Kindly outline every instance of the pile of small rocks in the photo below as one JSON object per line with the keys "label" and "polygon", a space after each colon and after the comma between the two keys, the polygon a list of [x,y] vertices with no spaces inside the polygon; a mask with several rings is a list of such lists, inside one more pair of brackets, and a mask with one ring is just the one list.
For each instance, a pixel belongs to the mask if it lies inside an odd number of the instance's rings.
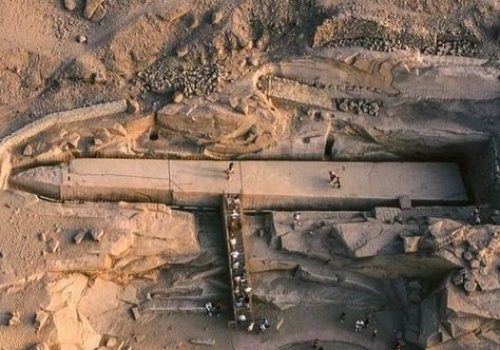
{"label": "pile of small rocks", "polygon": [[[412,48],[418,49],[421,53],[440,56],[459,56],[474,57],[479,55],[478,43],[472,41],[467,39],[455,39],[451,40],[438,40],[436,44],[424,45]],[[389,52],[396,50],[406,50],[413,46],[406,43],[402,39],[396,38],[382,38],[358,37],[360,38],[344,39],[340,39],[334,40],[328,43],[328,47],[362,47],[372,51]]]}
{"label": "pile of small rocks", "polygon": [[463,258],[467,263],[471,269],[478,269],[482,266],[484,266],[484,261],[482,261],[480,256],[478,248],[474,246],[469,246],[468,249],[463,252],[462,256]]}
{"label": "pile of small rocks", "polygon": [[364,113],[375,117],[379,116],[380,108],[384,104],[380,101],[371,101],[364,99],[352,99],[345,98],[341,99],[335,99],[336,104],[336,108],[340,111],[345,112],[353,112],[357,114]]}
{"label": "pile of small rocks", "polygon": [[223,76],[223,70],[220,64],[216,63],[197,67],[181,67],[177,68],[163,67],[152,67],[144,72],[138,73],[138,79],[144,83],[150,90],[156,93],[161,94],[171,91],[177,91],[182,92],[185,97],[198,96],[203,96],[208,95],[216,91],[220,80]]}
{"label": "pile of small rocks", "polygon": [[450,55],[455,56],[462,56],[473,57],[479,54],[478,44],[469,40],[465,39],[459,39],[455,40],[438,40],[436,44],[422,48],[420,51],[425,54],[435,55],[442,56]]}
{"label": "pile of small rocks", "polygon": [[365,48],[374,51],[391,52],[396,49],[403,50],[409,49],[407,45],[403,43],[401,39],[389,38],[381,38],[359,37],[360,38],[344,39],[340,39],[332,41],[327,45],[330,47],[349,47],[356,46]]}
{"label": "pile of small rocks", "polygon": [[466,293],[473,293],[477,291],[478,287],[476,282],[474,278],[471,274],[468,273],[466,269],[459,270],[461,271],[456,272],[452,279],[453,284],[457,286],[462,286]]}

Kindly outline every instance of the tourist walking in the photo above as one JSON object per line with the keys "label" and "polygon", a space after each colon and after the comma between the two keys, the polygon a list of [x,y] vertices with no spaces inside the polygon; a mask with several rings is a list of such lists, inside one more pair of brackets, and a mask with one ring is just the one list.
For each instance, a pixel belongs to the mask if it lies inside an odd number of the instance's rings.
{"label": "tourist walking", "polygon": [[234,169],[234,163],[232,162],[230,162],[227,169],[225,170],[226,178],[229,181],[231,179],[235,172]]}
{"label": "tourist walking", "polygon": [[476,207],[473,212],[471,216],[472,223],[476,225],[480,225],[481,224],[480,209],[479,207]]}
{"label": "tourist walking", "polygon": [[357,320],[355,323],[354,332],[357,333],[361,331],[363,329],[364,325],[364,321],[362,320]]}
{"label": "tourist walking", "polygon": [[329,182],[330,186],[338,188],[342,187],[341,186],[340,181],[340,177],[334,172],[336,171],[329,171]]}
{"label": "tourist walking", "polygon": [[233,251],[235,249],[237,241],[235,237],[233,236],[231,236],[230,241],[230,245]]}
{"label": "tourist walking", "polygon": [[233,210],[230,215],[232,220],[235,221],[239,218],[239,215],[237,211],[235,210],[237,209],[233,209]]}
{"label": "tourist walking", "polygon": [[300,226],[302,225],[301,218],[301,212],[295,212],[293,215],[293,220],[292,229],[294,229],[298,226]]}
{"label": "tourist walking", "polygon": [[213,316],[214,307],[212,303],[213,302],[208,302],[205,304],[205,308],[207,312],[207,315],[211,317]]}

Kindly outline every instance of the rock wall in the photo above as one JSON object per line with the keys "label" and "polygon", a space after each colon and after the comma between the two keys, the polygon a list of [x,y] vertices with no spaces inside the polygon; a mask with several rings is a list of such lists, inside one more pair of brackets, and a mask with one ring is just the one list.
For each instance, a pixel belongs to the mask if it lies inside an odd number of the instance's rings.
{"label": "rock wall", "polygon": [[500,206],[500,165],[499,161],[500,157],[499,152],[499,141],[497,137],[491,137],[484,147],[470,155],[467,159],[467,179],[470,184],[470,188],[475,201],[478,203],[489,203],[496,207]]}

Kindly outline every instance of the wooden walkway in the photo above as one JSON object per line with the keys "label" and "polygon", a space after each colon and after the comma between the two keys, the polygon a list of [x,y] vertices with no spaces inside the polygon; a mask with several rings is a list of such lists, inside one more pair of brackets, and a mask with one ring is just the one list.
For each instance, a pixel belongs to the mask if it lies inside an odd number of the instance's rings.
{"label": "wooden walkway", "polygon": [[232,299],[233,313],[235,324],[238,328],[245,328],[254,320],[252,304],[252,298],[250,274],[248,273],[245,246],[243,234],[243,213],[238,194],[230,194],[222,196],[222,206],[221,210],[226,240],[226,246],[228,254],[228,260],[230,275],[230,280]]}

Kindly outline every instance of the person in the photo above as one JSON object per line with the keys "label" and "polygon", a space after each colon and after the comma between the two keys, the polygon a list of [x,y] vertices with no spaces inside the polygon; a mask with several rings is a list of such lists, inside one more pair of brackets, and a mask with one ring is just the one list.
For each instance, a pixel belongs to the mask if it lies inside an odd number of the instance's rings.
{"label": "person", "polygon": [[237,220],[239,216],[238,212],[234,209],[233,210],[231,214],[230,214],[233,221],[236,221]]}
{"label": "person", "polygon": [[235,173],[234,168],[234,163],[232,162],[230,162],[228,167],[225,171],[226,177],[228,181],[229,181],[234,174]]}
{"label": "person", "polygon": [[238,194],[233,194],[235,195],[228,195],[228,204],[232,206],[233,204],[236,207],[241,203]]}
{"label": "person", "polygon": [[342,311],[340,317],[339,321],[342,323],[344,323],[346,315],[345,311]]}
{"label": "person", "polygon": [[480,209],[479,207],[476,207],[473,212],[471,216],[472,216],[472,223],[476,225],[480,225],[481,224]]}
{"label": "person", "polygon": [[259,330],[262,332],[271,327],[270,326],[270,325],[267,319],[265,318],[263,319],[262,319],[259,325]]}
{"label": "person", "polygon": [[230,240],[230,245],[232,249],[235,249],[237,241],[235,237],[231,237]]}
{"label": "person", "polygon": [[333,187],[335,187],[340,188],[341,186],[340,181],[340,177],[334,172],[336,171],[329,171],[329,184]]}
{"label": "person", "polygon": [[230,252],[230,254],[233,260],[236,260],[239,256],[240,255],[238,251],[234,250]]}
{"label": "person", "polygon": [[231,209],[239,209],[241,202],[238,194],[234,194],[236,195],[228,195],[228,208]]}
{"label": "person", "polygon": [[354,331],[357,333],[361,331],[364,326],[364,321],[362,320],[358,320],[355,322],[355,326]]}
{"label": "person", "polygon": [[241,222],[235,220],[231,220],[229,223],[229,232],[232,233],[236,232],[240,230],[242,225]]}
{"label": "person", "polygon": [[296,226],[301,226],[301,223],[302,225],[300,218],[301,220],[301,213],[299,212],[295,212],[293,215],[293,222],[292,227],[294,230]]}
{"label": "person", "polygon": [[376,329],[374,329],[372,333],[371,339],[373,343],[373,340],[374,342],[378,334],[378,330]]}
{"label": "person", "polygon": [[208,316],[212,317],[214,309],[212,302],[208,302],[205,304],[205,308],[207,312]]}

